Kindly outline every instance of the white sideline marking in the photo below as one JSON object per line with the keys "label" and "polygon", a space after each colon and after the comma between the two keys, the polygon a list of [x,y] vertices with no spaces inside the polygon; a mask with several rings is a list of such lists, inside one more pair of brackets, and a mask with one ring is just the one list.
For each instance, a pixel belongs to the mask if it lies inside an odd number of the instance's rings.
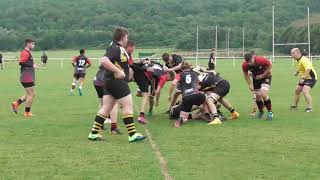
{"label": "white sideline marking", "polygon": [[[156,143],[153,139],[152,135],[146,126],[145,124],[144,127],[145,133],[147,136],[147,138],[150,144],[152,149],[156,156],[159,161],[162,174],[163,175],[165,180],[173,180],[173,179],[169,173],[167,162],[163,156],[160,151],[160,149]],[[139,113],[139,112],[135,104],[133,104],[133,108],[134,112]]]}
{"label": "white sideline marking", "polygon": [[145,127],[145,132],[147,136],[147,138],[155,154],[159,161],[162,174],[163,175],[165,180],[171,180],[173,179],[169,173],[168,168],[168,167],[167,163],[165,159],[161,153],[159,148],[157,144],[155,142],[152,137],[152,135],[149,131],[147,127]]}

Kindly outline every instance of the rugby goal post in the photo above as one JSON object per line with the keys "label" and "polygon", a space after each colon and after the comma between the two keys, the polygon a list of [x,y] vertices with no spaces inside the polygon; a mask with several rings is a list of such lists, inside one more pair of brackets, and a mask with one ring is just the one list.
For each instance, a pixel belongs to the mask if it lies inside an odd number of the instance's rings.
{"label": "rugby goal post", "polygon": [[311,42],[310,25],[310,9],[308,5],[307,10],[307,20],[308,38],[308,42],[296,42],[290,43],[292,42],[284,43],[276,43],[275,40],[275,6],[273,3],[272,10],[272,44],[272,62],[276,61],[275,60],[275,47],[278,46],[290,46],[307,45],[308,47],[308,51],[309,59],[311,59],[311,45],[310,40]]}

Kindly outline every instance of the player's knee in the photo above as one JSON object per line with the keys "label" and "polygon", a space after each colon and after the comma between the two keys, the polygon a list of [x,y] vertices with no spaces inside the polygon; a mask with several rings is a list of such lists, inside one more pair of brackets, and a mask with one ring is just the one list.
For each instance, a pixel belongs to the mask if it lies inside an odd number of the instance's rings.
{"label": "player's knee", "polygon": [[310,94],[310,90],[306,88],[304,88],[302,92],[303,92],[304,95],[309,95]]}
{"label": "player's knee", "polygon": [[300,89],[296,89],[295,92],[296,95],[300,95],[302,91]]}

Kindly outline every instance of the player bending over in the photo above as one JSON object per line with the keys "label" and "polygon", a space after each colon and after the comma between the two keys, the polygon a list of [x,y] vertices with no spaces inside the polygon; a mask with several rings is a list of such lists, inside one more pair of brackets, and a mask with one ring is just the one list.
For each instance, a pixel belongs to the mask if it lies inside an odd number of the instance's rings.
{"label": "player bending over", "polygon": [[199,91],[199,86],[198,73],[192,71],[190,62],[184,61],[183,62],[181,66],[182,71],[179,75],[178,80],[181,85],[182,97],[182,105],[181,109],[180,116],[174,123],[174,127],[178,128],[184,123],[188,121],[188,117],[194,105],[199,106],[203,104],[204,104],[204,107],[208,108],[211,112],[213,121],[209,124],[212,125],[221,124],[221,121],[218,116],[216,107],[211,99],[207,97],[207,95],[202,92]]}
{"label": "player bending over", "polygon": [[[145,117],[145,109],[149,99],[149,115],[153,115],[152,114],[154,103],[154,96],[156,96],[156,106],[158,106],[160,95],[161,90],[167,81],[170,81],[174,79],[175,75],[176,74],[172,71],[166,71],[164,70],[162,65],[157,62],[146,59],[138,63],[135,63],[131,66],[133,70],[135,80],[141,92],[142,96],[142,100],[140,108],[140,113],[138,118],[138,122],[145,124],[147,121]],[[151,89],[150,94],[149,91],[149,86]]]}
{"label": "player bending over", "polygon": [[[269,92],[271,83],[272,75],[271,73],[272,65],[269,60],[263,57],[257,56],[253,56],[253,54],[251,53],[246,53],[244,56],[244,61],[242,65],[242,68],[245,79],[248,85],[250,90],[254,92],[256,95],[256,103],[259,110],[257,114],[257,118],[261,119],[263,118],[264,110],[264,105],[268,111],[267,120],[273,120],[272,104],[269,96]],[[252,76],[252,80],[251,80],[249,75],[249,71],[251,72]]]}
{"label": "player bending over", "polygon": [[212,98],[213,102],[217,105],[218,102],[222,104],[226,109],[228,109],[231,114],[229,118],[228,119],[236,120],[239,116],[239,115],[235,110],[231,104],[226,100],[225,96],[229,93],[230,87],[230,83],[226,80],[222,78],[219,74],[214,71],[206,71],[206,69],[199,66],[198,66],[193,70],[199,74],[198,78],[200,82],[200,90],[205,92],[208,96]]}

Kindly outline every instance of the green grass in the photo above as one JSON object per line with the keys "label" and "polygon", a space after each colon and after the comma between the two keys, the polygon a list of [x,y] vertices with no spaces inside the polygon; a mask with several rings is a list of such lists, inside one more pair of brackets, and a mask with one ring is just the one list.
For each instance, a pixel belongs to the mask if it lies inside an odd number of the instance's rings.
{"label": "green grass", "polygon": [[[283,60],[273,64],[273,76],[271,94],[275,119],[271,122],[257,120],[247,115],[251,108],[251,97],[242,75],[240,61],[236,61],[236,68],[232,68],[232,61],[220,61],[217,66],[220,73],[231,82],[231,90],[227,98],[240,113],[241,117],[238,121],[228,122],[219,127],[210,127],[201,122],[192,121],[179,129],[174,129],[171,122],[163,112],[167,110],[168,104],[167,99],[167,85],[163,91],[160,106],[155,110],[154,115],[147,126],[164,157],[168,161],[169,172],[174,179],[308,179],[320,179],[320,159],[319,155],[320,139],[320,112],[319,101],[320,93],[318,84],[312,91],[314,102],[314,112],[309,114],[304,113],[305,103],[302,99],[299,111],[293,112],[288,110],[297,80],[292,74],[294,69],[291,62]],[[18,115],[14,115],[10,110],[10,103],[24,93],[22,88],[18,81],[19,71],[17,63],[7,63],[6,70],[0,72],[0,169],[0,179],[153,179],[163,179],[158,161],[148,141],[129,144],[126,135],[112,136],[105,132],[106,142],[88,142],[87,137],[98,107],[98,101],[91,81],[97,70],[97,61],[88,71],[83,97],[76,96],[72,97],[68,96],[73,70],[66,62],[61,70],[59,62],[49,60],[49,69],[37,71],[37,94],[32,110],[37,116],[27,120],[22,116],[23,105]],[[134,97],[136,110],[139,105],[140,99]],[[320,62],[314,62],[315,68],[319,70]],[[143,133],[143,126],[137,125],[139,131]],[[126,132],[120,120],[121,131]],[[135,92],[136,86],[132,84],[132,91]],[[68,55],[73,53],[69,52],[59,56]],[[222,109],[227,116],[227,111]]]}

